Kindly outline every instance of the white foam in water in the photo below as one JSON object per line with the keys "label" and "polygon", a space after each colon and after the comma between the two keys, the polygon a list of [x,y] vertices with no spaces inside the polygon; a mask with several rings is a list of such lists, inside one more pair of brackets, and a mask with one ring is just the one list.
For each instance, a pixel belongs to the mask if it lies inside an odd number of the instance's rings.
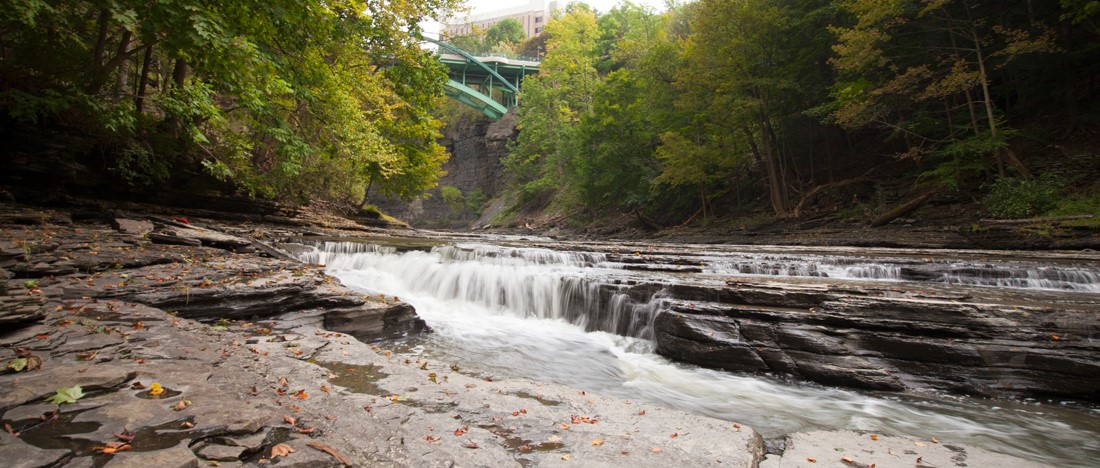
{"label": "white foam in water", "polygon": [[[355,254],[353,247],[326,245],[329,250],[305,254],[305,260],[326,265],[329,272],[350,286],[395,295],[412,304],[436,332],[421,338],[425,354],[493,375],[523,377],[553,382],[747,424],[769,438],[808,428],[847,428],[964,443],[1057,466],[1093,466],[1100,455],[1100,414],[1051,406],[1000,402],[999,408],[978,400],[950,397],[921,400],[891,398],[809,384],[790,384],[771,379],[710,370],[676,363],[654,354],[648,323],[659,307],[659,299],[639,304],[620,294],[599,294],[599,286],[588,279],[584,265],[600,263],[600,259],[540,249],[507,249],[467,245],[456,248],[438,248],[430,252],[384,253],[364,249]],[[877,275],[881,273],[847,264],[851,275]]]}

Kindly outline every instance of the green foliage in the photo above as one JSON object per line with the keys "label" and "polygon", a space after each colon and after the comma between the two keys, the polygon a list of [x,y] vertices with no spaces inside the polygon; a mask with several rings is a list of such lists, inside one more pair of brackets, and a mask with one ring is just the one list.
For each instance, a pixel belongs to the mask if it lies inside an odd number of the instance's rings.
{"label": "green foliage", "polygon": [[477,187],[466,196],[466,208],[476,216],[480,216],[485,204],[490,199],[481,188]]}
{"label": "green foliage", "polygon": [[440,188],[441,199],[452,211],[460,211],[464,206],[466,201],[460,189],[452,186],[444,186]]}
{"label": "green foliage", "polygon": [[109,154],[107,165],[123,182],[140,187],[163,186],[173,172],[199,164],[219,178],[236,182],[245,192],[293,198],[321,196],[337,199],[358,199],[369,186],[388,195],[413,198],[434,185],[447,154],[436,142],[440,124],[428,113],[443,98],[444,67],[419,46],[420,21],[456,5],[453,0],[415,0],[396,4],[350,0],[330,2],[280,0],[139,2],[132,0],[111,0],[94,3],[63,0],[55,2],[17,1],[0,15],[0,75],[4,83],[0,98],[0,114],[28,133],[44,127],[87,136],[84,147],[71,150]]}
{"label": "green foliage", "polygon": [[85,396],[80,385],[71,387],[66,387],[58,388],[55,394],[47,399],[46,401],[57,405],[74,403]]}
{"label": "green foliage", "polygon": [[487,30],[485,36],[488,47],[495,47],[502,44],[510,44],[514,45],[519,43],[525,39],[526,35],[520,22],[513,18],[507,18],[495,24]]}
{"label": "green foliage", "polygon": [[19,372],[23,371],[26,367],[28,362],[28,358],[17,358],[13,359],[7,363],[6,368],[13,370],[15,372]]}
{"label": "green foliage", "polygon": [[991,184],[989,192],[983,200],[983,206],[992,217],[1006,219],[1025,218],[1043,214],[1055,208],[1061,199],[1064,186],[1059,180],[1050,177],[1028,180],[1008,177],[999,179]]}

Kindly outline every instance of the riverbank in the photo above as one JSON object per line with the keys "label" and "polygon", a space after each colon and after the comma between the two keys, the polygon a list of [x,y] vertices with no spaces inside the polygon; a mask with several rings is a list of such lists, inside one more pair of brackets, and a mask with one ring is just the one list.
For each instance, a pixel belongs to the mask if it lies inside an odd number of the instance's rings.
{"label": "riverbank", "polygon": [[[398,297],[368,296],[347,288],[318,268],[283,257],[270,241],[305,234],[345,237],[387,232],[342,220],[293,219],[278,225],[173,216],[169,210],[127,206],[127,210],[48,210],[6,205],[0,215],[0,262],[5,274],[3,360],[23,362],[0,376],[0,412],[10,431],[2,434],[0,453],[17,466],[124,466],[216,464],[226,466],[269,463],[290,466],[435,466],[566,465],[623,466],[716,465],[755,466],[764,460],[765,441],[748,426],[593,394],[577,388],[468,372],[456,365],[400,354],[380,340],[425,332],[425,324]],[[1008,464],[1026,467],[1025,461],[957,445],[852,432],[792,434],[781,466],[910,466],[916,459],[935,466]],[[83,396],[58,405],[45,401],[61,389],[80,386]]]}

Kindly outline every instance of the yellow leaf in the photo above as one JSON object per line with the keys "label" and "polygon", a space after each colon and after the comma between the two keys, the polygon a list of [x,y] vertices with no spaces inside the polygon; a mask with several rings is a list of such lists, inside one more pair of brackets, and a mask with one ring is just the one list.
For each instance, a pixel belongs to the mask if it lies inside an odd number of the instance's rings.
{"label": "yellow leaf", "polygon": [[158,383],[152,383],[150,388],[149,395],[155,396],[163,394],[166,390]]}
{"label": "yellow leaf", "polygon": [[592,445],[595,446],[600,446],[604,444],[605,440],[603,439],[597,439],[592,441]]}

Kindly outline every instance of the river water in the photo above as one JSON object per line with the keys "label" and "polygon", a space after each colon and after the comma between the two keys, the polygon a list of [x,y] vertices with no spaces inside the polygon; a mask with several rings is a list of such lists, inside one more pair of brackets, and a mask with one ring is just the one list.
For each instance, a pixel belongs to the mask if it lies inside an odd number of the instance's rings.
{"label": "river water", "polygon": [[418,241],[415,249],[407,242],[367,238],[359,243],[304,241],[315,248],[302,259],[326,265],[328,272],[352,287],[371,294],[385,294],[409,302],[436,332],[396,344],[399,351],[457,364],[465,370],[495,377],[526,377],[750,425],[768,439],[811,428],[856,429],[967,444],[1056,466],[1096,466],[1100,457],[1100,410],[1064,402],[987,400],[936,394],[916,396],[861,392],[787,381],[775,376],[745,375],[706,369],[670,361],[654,353],[650,322],[662,305],[660,291],[645,300],[625,295],[607,297],[599,295],[599,284],[640,282],[653,277],[668,282],[679,278],[782,277],[802,281],[885,282],[1002,293],[1008,299],[1100,304],[1100,272],[1093,260],[1051,253],[1038,259],[1019,254],[980,252],[895,251],[888,249],[821,249],[778,247],[559,244],[543,239],[498,239],[491,243],[470,240]]}

